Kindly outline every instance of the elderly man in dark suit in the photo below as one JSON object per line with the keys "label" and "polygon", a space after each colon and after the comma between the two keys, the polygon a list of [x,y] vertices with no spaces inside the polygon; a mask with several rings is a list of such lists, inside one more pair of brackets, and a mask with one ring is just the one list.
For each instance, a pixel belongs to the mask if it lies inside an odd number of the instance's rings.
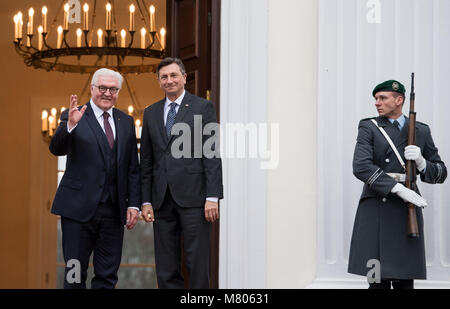
{"label": "elderly man in dark suit", "polygon": [[[405,87],[398,81],[391,80],[378,85],[373,92],[379,117],[362,120],[359,124],[359,129],[353,162],[354,175],[365,183],[355,219],[351,244],[348,272],[365,276],[369,273],[368,262],[372,260],[378,260],[380,268],[380,280],[370,284],[369,289],[388,289],[392,288],[409,289],[414,288],[414,279],[426,279],[426,272],[423,219],[421,207],[427,206],[426,200],[420,196],[419,190],[414,191],[404,187],[405,171],[398,157],[400,155],[402,161],[409,160],[415,161],[421,180],[431,184],[443,183],[447,175],[446,165],[442,161],[435,146],[428,125],[416,121],[416,145],[407,145],[409,120],[401,113],[405,98]],[[407,231],[407,203],[415,204],[420,238],[409,238]],[[391,147],[387,138],[382,134],[385,132],[395,147]]]}
{"label": "elderly man in dark suit", "polygon": [[[184,279],[181,272],[181,248],[180,237],[183,236],[184,248],[190,288],[209,288],[209,249],[211,223],[219,218],[218,200],[223,198],[222,171],[220,156],[199,155],[194,152],[199,146],[194,141],[198,135],[194,128],[202,130],[205,126],[217,123],[213,103],[184,91],[187,77],[185,68],[181,60],[174,58],[166,58],[158,66],[158,79],[161,87],[166,94],[166,98],[148,107],[144,113],[141,147],[142,215],[147,222],[153,222],[155,242],[156,270],[159,288],[184,288]],[[179,138],[184,139],[183,150],[188,152],[186,157],[173,153],[178,151],[179,147],[172,147]],[[184,124],[192,134],[185,132],[178,138],[173,134],[178,131],[174,128],[180,124]],[[200,148],[205,144],[206,139],[204,135],[200,140]],[[216,151],[214,143],[211,152]]]}
{"label": "elderly man in dark suit", "polygon": [[[94,252],[93,260],[95,276],[92,280],[91,288],[114,288],[118,280],[117,272],[120,265],[125,224],[129,230],[137,224],[141,204],[140,177],[135,130],[133,118],[113,107],[117,101],[123,78],[119,73],[106,69],[100,69],[93,75],[91,87],[91,101],[82,107],[78,107],[78,96],[71,96],[69,109],[62,113],[60,124],[50,144],[50,151],[57,156],[67,155],[66,170],[58,189],[52,207],[52,213],[61,216],[63,251],[66,267],[64,288],[86,288],[85,284],[90,254]],[[74,267],[73,261],[77,261],[81,274],[72,276],[70,267]]]}

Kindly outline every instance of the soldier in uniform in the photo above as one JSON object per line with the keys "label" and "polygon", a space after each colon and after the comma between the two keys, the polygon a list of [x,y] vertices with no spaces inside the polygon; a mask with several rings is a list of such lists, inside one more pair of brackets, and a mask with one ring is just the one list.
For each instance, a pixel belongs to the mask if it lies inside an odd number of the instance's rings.
{"label": "soldier in uniform", "polygon": [[[429,127],[425,123],[416,122],[416,146],[408,145],[408,118],[403,115],[402,108],[405,101],[405,87],[398,81],[390,80],[376,86],[373,92],[379,117],[360,121],[353,162],[353,173],[364,185],[354,223],[349,260],[348,273],[367,276],[370,270],[368,263],[371,259],[379,261],[381,282],[370,284],[369,289],[388,289],[392,288],[414,289],[414,279],[426,279],[424,233],[422,207],[428,206],[426,200],[421,197],[419,191],[413,191],[405,187],[405,170],[397,157],[401,156],[403,160],[414,160],[422,183],[439,184],[445,181],[447,174],[446,166],[440,157],[433,141]],[[407,232],[407,203],[415,204],[420,237],[410,239]],[[383,134],[382,129],[386,132],[398,151],[398,156]]]}

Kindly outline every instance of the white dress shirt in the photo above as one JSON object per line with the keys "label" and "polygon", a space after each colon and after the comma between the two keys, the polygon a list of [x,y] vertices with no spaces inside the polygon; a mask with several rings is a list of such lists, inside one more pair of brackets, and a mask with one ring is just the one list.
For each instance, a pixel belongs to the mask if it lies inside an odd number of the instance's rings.
{"label": "white dress shirt", "polygon": [[164,124],[166,127],[167,117],[170,110],[170,104],[172,103],[176,103],[177,105],[175,108],[177,114],[178,112],[185,95],[185,91],[183,91],[182,95],[175,100],[176,101],[170,101],[166,96],[166,101],[164,107]]}

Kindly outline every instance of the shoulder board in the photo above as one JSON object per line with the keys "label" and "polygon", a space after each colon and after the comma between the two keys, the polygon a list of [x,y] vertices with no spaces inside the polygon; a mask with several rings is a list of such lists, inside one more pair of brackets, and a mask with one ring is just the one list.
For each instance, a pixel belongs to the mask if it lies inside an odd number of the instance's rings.
{"label": "shoulder board", "polygon": [[428,127],[428,125],[422,122],[416,121],[416,126],[421,126]]}
{"label": "shoulder board", "polygon": [[373,119],[376,119],[378,117],[369,117],[371,118],[367,118],[360,120],[363,121],[369,121]]}

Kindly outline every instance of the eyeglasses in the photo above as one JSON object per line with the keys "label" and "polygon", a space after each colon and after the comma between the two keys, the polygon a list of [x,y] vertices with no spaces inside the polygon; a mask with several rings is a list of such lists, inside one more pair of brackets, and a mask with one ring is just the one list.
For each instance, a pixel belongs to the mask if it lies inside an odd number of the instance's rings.
{"label": "eyeglasses", "polygon": [[104,86],[98,86],[94,85],[94,87],[97,87],[99,89],[100,93],[105,94],[109,89],[109,91],[111,95],[115,95],[120,89],[120,88],[113,87],[109,88]]}
{"label": "eyeglasses", "polygon": [[182,75],[178,74],[174,74],[176,73],[168,75],[163,75],[159,77],[159,80],[164,82],[168,80],[170,76],[171,81],[172,80],[176,80],[180,79]]}

